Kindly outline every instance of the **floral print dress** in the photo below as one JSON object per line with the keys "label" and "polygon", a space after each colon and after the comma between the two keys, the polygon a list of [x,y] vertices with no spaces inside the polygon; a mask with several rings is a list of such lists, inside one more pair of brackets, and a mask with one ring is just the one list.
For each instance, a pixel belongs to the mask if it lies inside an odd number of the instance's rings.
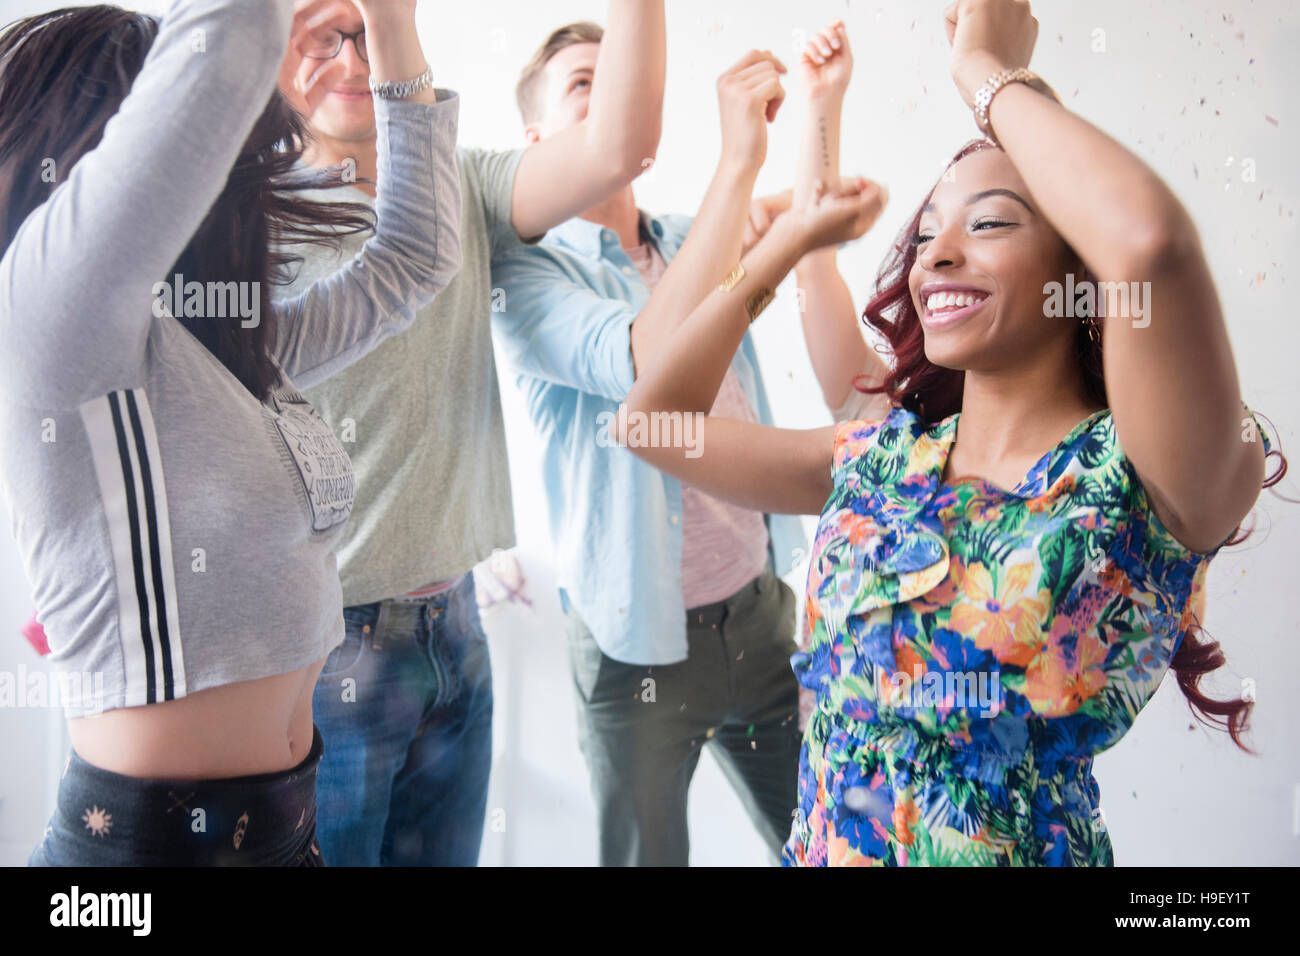
{"label": "floral print dress", "polygon": [[[940,482],[960,414],[932,426],[898,407],[883,422],[845,422],[836,428],[832,492],[820,519],[806,586],[806,648],[792,659],[799,682],[817,695],[800,752],[798,809],[782,862],[793,865],[1113,865],[1092,759],[1119,740],[1157,689],[1186,630],[1200,614],[1210,553],[1191,553],[1162,526],[1117,438],[1108,409],[1079,422],[1010,492],[977,478]],[[1244,420],[1244,440],[1268,439],[1251,417]]]}

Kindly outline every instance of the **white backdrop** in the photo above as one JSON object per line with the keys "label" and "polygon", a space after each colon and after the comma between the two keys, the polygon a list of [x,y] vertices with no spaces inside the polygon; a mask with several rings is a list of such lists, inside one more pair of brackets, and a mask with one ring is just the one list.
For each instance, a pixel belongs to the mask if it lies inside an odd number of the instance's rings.
{"label": "white backdrop", "polygon": [[[1072,107],[1134,149],[1172,185],[1197,221],[1223,299],[1246,401],[1275,423],[1284,449],[1293,454],[1300,407],[1294,367],[1300,336],[1286,297],[1297,251],[1295,156],[1300,115],[1293,106],[1300,21],[1290,0],[1243,3],[1039,0],[1040,40],[1033,64]],[[1238,693],[1245,679],[1257,689],[1252,758],[1194,722],[1177,687],[1168,680],[1126,738],[1095,763],[1119,865],[1300,864],[1300,744],[1292,711],[1300,690],[1297,613],[1290,600],[1300,564],[1299,509],[1264,493],[1257,509],[1257,531],[1245,546],[1223,552],[1210,571],[1207,630],[1225,646],[1230,665],[1214,683],[1220,696]],[[941,0],[903,3],[757,0],[668,1],[669,63],[663,139],[656,165],[635,187],[643,209],[694,213],[712,172],[719,142],[713,81],[750,47],[770,48],[793,68],[797,40],[838,16],[846,20],[858,64],[844,113],[843,168],[887,183],[894,201],[875,231],[839,256],[858,306],[864,303],[884,250],[974,126],[948,78]],[[497,678],[496,749],[483,863],[586,864],[595,860],[595,836],[586,771],[576,747],[573,702],[554,592],[536,446],[507,369],[502,369],[519,545],[531,606],[498,605],[485,612]],[[483,0],[459,5],[422,0],[419,29],[439,84],[461,91],[461,143],[507,149],[523,142],[512,93],[519,69],[552,28],[575,19],[606,20],[604,0]],[[22,863],[48,817],[66,745],[56,713],[0,709],[0,863]],[[804,351],[789,283],[757,328],[758,349],[779,424],[801,428],[829,421]],[[690,798],[693,864],[761,864],[765,857],[715,764],[703,760]],[[39,665],[16,631],[32,606],[10,539],[0,535],[0,672]],[[782,190],[791,179],[801,98],[792,75],[789,98],[775,124],[759,192]],[[0,0],[0,22],[56,5],[44,0]],[[1281,490],[1295,499],[1300,483],[1288,478]],[[787,580],[801,592],[801,568]]]}

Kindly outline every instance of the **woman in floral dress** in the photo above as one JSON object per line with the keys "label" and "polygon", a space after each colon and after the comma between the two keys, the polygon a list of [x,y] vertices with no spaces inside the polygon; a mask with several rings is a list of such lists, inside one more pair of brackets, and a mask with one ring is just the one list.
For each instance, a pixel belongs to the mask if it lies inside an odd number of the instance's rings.
{"label": "woman in floral dress", "polygon": [[[1197,634],[1209,561],[1235,534],[1261,491],[1270,442],[1243,403],[1222,313],[1194,227],[1176,197],[1139,159],[1062,105],[1027,67],[1038,27],[1024,0],[962,0],[946,12],[954,81],[988,139],[962,150],[911,221],[882,275],[866,318],[892,344],[893,367],[878,391],[893,403],[886,417],[800,432],[706,417],[695,448],[633,447],[632,452],[715,495],[764,511],[821,514],[805,594],[808,644],[792,663],[818,701],[804,734],[798,805],[784,862],[795,865],[1108,865],[1114,862],[1091,760],[1121,738],[1171,667],[1190,703],[1241,741],[1250,704],[1207,698],[1196,683],[1225,659]],[[808,252],[860,235],[880,209],[877,187],[855,179],[818,190],[812,201],[780,217],[721,287],[684,321],[663,361],[643,371],[626,399],[624,424],[652,412],[706,413],[741,337],[787,272]]]}

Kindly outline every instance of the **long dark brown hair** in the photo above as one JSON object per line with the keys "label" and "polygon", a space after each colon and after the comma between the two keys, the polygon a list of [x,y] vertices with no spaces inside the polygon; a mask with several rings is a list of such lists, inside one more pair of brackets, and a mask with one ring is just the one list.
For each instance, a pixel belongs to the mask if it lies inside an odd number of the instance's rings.
{"label": "long dark brown hair", "polygon": [[[301,258],[283,248],[296,243],[336,245],[343,236],[373,227],[373,212],[364,204],[311,201],[298,194],[302,190],[344,185],[340,171],[294,171],[308,134],[304,122],[276,90],[254,126],[232,168],[225,187],[171,270],[159,282],[179,273],[188,281],[256,283],[261,295],[261,322],[247,329],[239,321],[178,316],[179,320],[262,402],[283,379],[270,353],[277,338],[270,287],[289,283]],[[0,253],[10,245],[23,221],[49,197],[58,184],[43,181],[42,169],[52,159],[62,181],[70,169],[100,142],[105,126],[124,101],[157,36],[159,19],[110,5],[63,8],[19,20],[0,32]]]}
{"label": "long dark brown hair", "polygon": [[[895,362],[882,382],[872,382],[861,376],[854,384],[860,392],[887,395],[895,407],[907,408],[931,427],[961,409],[965,371],[938,366],[926,358],[923,327],[911,296],[910,274],[919,252],[915,240],[923,213],[924,202],[903,228],[878,273],[875,295],[864,310],[864,323],[886,340]],[[1209,638],[1194,614],[1170,666],[1196,718],[1210,726],[1226,730],[1237,747],[1252,752],[1242,741],[1254,704],[1248,700],[1211,698],[1200,689],[1200,679],[1227,663],[1219,643]],[[1108,406],[1102,363],[1103,324],[1089,317],[1076,325],[1075,348],[1087,395],[1093,403]],[[1264,479],[1262,488],[1271,488],[1284,478],[1288,465],[1285,457],[1275,446],[1268,456],[1278,458],[1278,468]],[[963,146],[948,164],[947,169],[977,150],[999,148],[987,140],[975,140]],[[1224,546],[1240,545],[1251,532],[1239,526]],[[1081,285],[1095,283],[1095,277],[1085,268]]]}

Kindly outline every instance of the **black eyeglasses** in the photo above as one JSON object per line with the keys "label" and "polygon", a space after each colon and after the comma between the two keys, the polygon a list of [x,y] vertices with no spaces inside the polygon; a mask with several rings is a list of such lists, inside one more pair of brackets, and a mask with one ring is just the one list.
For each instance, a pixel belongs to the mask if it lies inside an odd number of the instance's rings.
{"label": "black eyeglasses", "polygon": [[361,62],[368,63],[368,55],[366,47],[364,29],[353,34],[337,30],[327,30],[314,33],[308,37],[303,48],[303,55],[309,58],[324,60],[335,58],[341,52],[344,41],[351,38]]}

